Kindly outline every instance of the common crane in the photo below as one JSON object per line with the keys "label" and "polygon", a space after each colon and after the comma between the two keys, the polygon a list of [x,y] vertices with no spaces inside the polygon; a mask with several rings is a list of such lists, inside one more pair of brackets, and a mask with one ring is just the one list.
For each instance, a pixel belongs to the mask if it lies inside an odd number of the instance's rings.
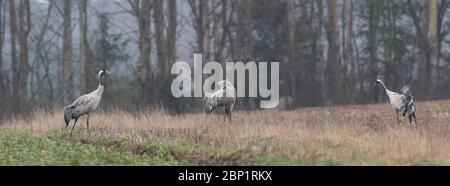
{"label": "common crane", "polygon": [[413,119],[414,121],[414,122],[417,126],[416,115],[416,110],[415,105],[411,91],[411,89],[409,85],[404,85],[401,90],[405,98],[403,101],[402,114],[403,112],[402,116],[405,116],[407,113],[408,115],[409,121],[411,124]]}
{"label": "common crane", "polygon": [[385,90],[388,97],[389,97],[390,103],[393,109],[395,117],[396,117],[398,123],[399,122],[400,122],[398,115],[402,111],[404,104],[405,96],[402,94],[397,93],[389,90],[386,86],[381,80],[377,79],[375,84],[374,85],[374,86],[380,84],[384,87]]}
{"label": "common crane", "polygon": [[215,92],[211,93],[207,92],[205,92],[204,103],[206,116],[212,112],[214,110],[219,107],[224,107],[225,113],[224,120],[224,122],[228,116],[230,122],[232,118],[231,113],[234,107],[236,100],[236,91],[232,83],[227,80],[225,80],[217,83],[216,82],[216,86],[220,89]]}
{"label": "common crane", "polygon": [[72,103],[64,108],[64,117],[66,125],[66,129],[73,118],[75,121],[71,130],[70,135],[71,136],[76,124],[78,119],[83,115],[87,115],[87,130],[89,130],[89,114],[96,110],[101,100],[103,92],[104,92],[104,75],[106,74],[110,74],[110,72],[105,70],[101,70],[98,74],[99,82],[97,89],[88,94],[83,95],[78,98]]}

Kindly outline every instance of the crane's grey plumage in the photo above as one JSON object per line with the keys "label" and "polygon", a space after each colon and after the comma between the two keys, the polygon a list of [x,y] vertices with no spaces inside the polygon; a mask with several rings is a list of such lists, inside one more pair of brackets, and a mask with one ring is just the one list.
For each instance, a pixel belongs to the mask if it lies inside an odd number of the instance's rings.
{"label": "crane's grey plumage", "polygon": [[224,107],[225,111],[225,115],[224,119],[225,121],[228,116],[230,122],[232,117],[231,113],[234,107],[236,100],[236,91],[232,83],[227,80],[226,80],[216,83],[216,87],[220,89],[213,93],[205,92],[204,101],[205,110],[206,116],[214,110],[219,107]]}
{"label": "crane's grey plumage", "polygon": [[401,90],[403,95],[405,96],[405,99],[403,101],[402,116],[405,116],[407,113],[408,115],[409,121],[411,124],[413,119],[414,121],[414,122],[417,126],[416,115],[416,110],[415,105],[412,94],[411,89],[409,85],[404,85]]}
{"label": "crane's grey plumage", "polygon": [[64,108],[64,116],[65,122],[67,127],[72,119],[76,120],[75,121],[74,124],[70,133],[70,136],[72,136],[72,132],[76,124],[78,119],[83,115],[87,115],[87,130],[89,130],[89,114],[96,110],[101,100],[103,92],[104,92],[104,86],[103,79],[105,74],[109,74],[110,72],[105,70],[101,70],[98,75],[99,80],[99,84],[96,90],[88,94],[83,95],[78,98],[72,103]]}
{"label": "crane's grey plumage", "polygon": [[413,101],[413,96],[407,96],[404,101],[404,106],[402,112],[404,113],[401,115],[406,116],[404,115],[408,114],[409,121],[411,124],[413,119],[414,121],[414,122],[417,126],[416,115],[416,110],[414,100]]}
{"label": "crane's grey plumage", "polygon": [[389,99],[394,112],[394,114],[398,122],[400,121],[398,116],[400,112],[403,109],[404,105],[405,96],[402,94],[397,93],[389,90],[386,86],[381,80],[377,79],[375,85],[377,84],[381,84],[384,88]]}

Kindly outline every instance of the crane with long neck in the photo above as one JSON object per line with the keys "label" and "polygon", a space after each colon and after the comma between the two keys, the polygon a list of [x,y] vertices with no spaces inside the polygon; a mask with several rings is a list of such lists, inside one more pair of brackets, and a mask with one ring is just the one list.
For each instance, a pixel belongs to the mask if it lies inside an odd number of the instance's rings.
{"label": "crane with long neck", "polygon": [[374,86],[380,84],[384,87],[385,90],[388,97],[389,97],[390,103],[393,109],[395,117],[396,117],[398,123],[400,121],[398,116],[404,105],[405,96],[402,94],[397,93],[392,91],[387,88],[384,82],[378,79],[377,79],[374,85]]}
{"label": "crane with long neck", "polygon": [[110,74],[110,72],[105,70],[102,70],[98,72],[99,84],[96,90],[92,91],[92,92],[81,96],[74,101],[74,102],[64,108],[64,117],[66,126],[67,128],[69,124],[72,119],[75,120],[75,121],[71,130],[70,135],[71,136],[76,124],[78,119],[83,115],[87,115],[87,129],[89,132],[89,114],[96,110],[101,100],[104,90],[104,75],[106,74]]}

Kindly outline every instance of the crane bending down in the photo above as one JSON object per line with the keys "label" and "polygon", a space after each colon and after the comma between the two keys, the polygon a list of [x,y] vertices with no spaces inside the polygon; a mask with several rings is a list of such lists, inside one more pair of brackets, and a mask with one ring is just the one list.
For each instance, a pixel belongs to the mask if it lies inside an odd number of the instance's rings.
{"label": "crane bending down", "polygon": [[230,122],[232,118],[231,114],[233,110],[234,106],[236,102],[236,91],[234,87],[231,82],[227,80],[224,80],[217,83],[216,84],[216,85],[219,90],[213,93],[205,92],[204,103],[205,110],[206,116],[214,110],[219,107],[224,107],[225,113],[224,120],[224,122],[228,116],[228,118]]}
{"label": "crane bending down", "polygon": [[397,93],[389,90],[381,80],[377,79],[375,84],[373,85],[381,84],[384,88],[388,97],[389,97],[390,103],[393,109],[395,117],[396,117],[398,123],[399,121],[400,123],[399,117],[398,117],[400,112],[401,112],[404,107],[404,104],[405,96],[402,94]]}
{"label": "crane bending down", "polygon": [[71,104],[65,107],[64,112],[64,116],[66,127],[66,129],[72,119],[76,120],[75,121],[71,130],[70,135],[71,136],[76,124],[78,119],[83,115],[87,115],[87,130],[89,130],[89,114],[97,109],[99,103],[100,103],[104,89],[104,85],[103,78],[105,74],[110,74],[110,72],[105,70],[101,70],[98,74],[99,82],[98,88],[92,92],[79,97]]}

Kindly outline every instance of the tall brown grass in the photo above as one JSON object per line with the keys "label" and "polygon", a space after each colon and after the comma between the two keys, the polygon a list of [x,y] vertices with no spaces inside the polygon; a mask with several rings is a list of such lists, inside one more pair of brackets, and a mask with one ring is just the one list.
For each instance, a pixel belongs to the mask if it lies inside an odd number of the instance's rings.
{"label": "tall brown grass", "polygon": [[[333,163],[347,165],[387,165],[450,164],[450,101],[435,101],[431,102],[417,102],[417,108],[418,126],[410,125],[405,118],[399,125],[395,120],[389,104],[354,106],[322,107],[308,108],[287,111],[271,110],[245,111],[233,112],[233,122],[223,122],[223,113],[206,117],[203,113],[179,115],[175,116],[169,115],[158,109],[153,109],[144,110],[139,113],[131,113],[118,109],[106,112],[98,112],[91,115],[90,126],[97,133],[108,136],[126,135],[132,138],[142,138],[155,137],[168,140],[181,139],[216,149],[249,149],[256,154],[282,157],[308,165],[317,165]],[[30,119],[14,118],[5,122],[0,128],[5,129],[26,131],[36,135],[44,135],[51,132],[65,130],[61,108],[56,108],[53,112],[35,111]],[[85,116],[78,121],[76,130],[86,130]]]}

